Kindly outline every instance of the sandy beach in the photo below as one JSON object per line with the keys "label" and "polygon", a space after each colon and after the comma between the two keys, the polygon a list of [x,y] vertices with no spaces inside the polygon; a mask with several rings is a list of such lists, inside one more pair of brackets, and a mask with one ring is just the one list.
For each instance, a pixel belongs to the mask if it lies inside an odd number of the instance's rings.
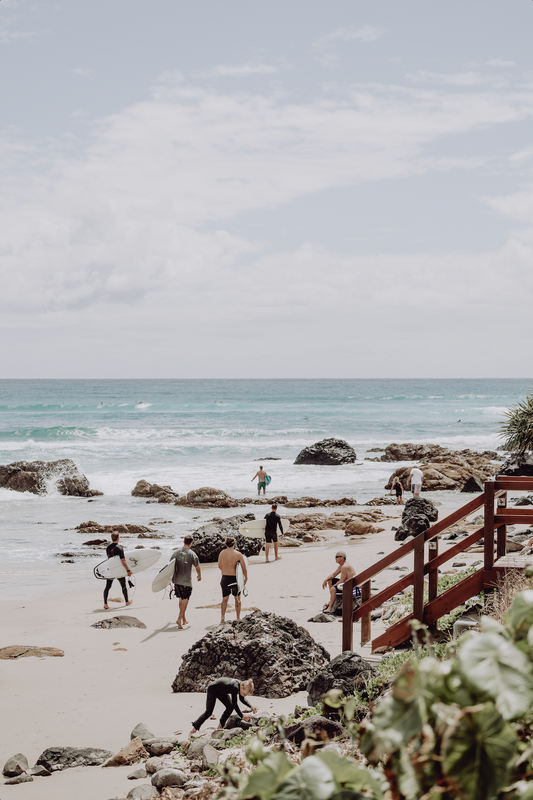
{"label": "sandy beach", "polygon": [[[101,747],[116,752],[129,741],[131,729],[142,721],[157,735],[181,732],[186,740],[191,720],[199,714],[205,702],[205,694],[173,694],[170,687],[180,665],[182,655],[220,619],[219,571],[215,565],[202,565],[202,581],[195,584],[188,612],[190,626],[181,632],[176,628],[177,602],[151,592],[151,583],[158,566],[139,575],[133,605],[126,610],[123,603],[113,603],[110,612],[102,610],[102,585],[82,563],[70,576],[49,575],[41,580],[39,595],[26,600],[20,590],[13,599],[3,598],[0,603],[3,622],[0,646],[18,644],[56,647],[65,651],[64,658],[23,658],[13,661],[0,661],[0,675],[3,699],[0,754],[1,764],[18,751],[25,754],[31,766],[46,747],[54,746]],[[287,616],[303,626],[334,656],[341,652],[341,626],[338,620],[327,625],[307,622],[327,602],[327,592],[321,589],[322,580],[335,569],[334,554],[341,546],[358,572],[376,562],[378,552],[388,553],[397,548],[391,526],[398,523],[399,511],[393,505],[383,509],[392,518],[382,524],[387,530],[373,535],[348,538],[340,531],[326,531],[321,542],[296,549],[281,549],[282,560],[265,564],[263,555],[250,559],[249,594],[243,601],[243,615],[255,608]],[[31,798],[68,797],[73,791],[80,800],[126,796],[133,784],[125,778],[132,768],[89,768],[67,770],[47,778],[36,778],[33,783],[3,787],[3,797]],[[305,691],[287,698],[272,700],[254,698],[259,710],[281,715],[293,711],[296,704],[307,705]],[[95,630],[91,625],[104,617],[126,613],[136,617],[146,625],[146,629]],[[378,578],[372,589],[381,589],[398,579],[398,572],[386,570]],[[368,657],[371,647],[359,648],[359,622],[354,627],[354,648]],[[453,509],[444,505],[439,508],[440,519]],[[110,597],[120,597],[119,587],[115,582]],[[383,629],[383,623],[373,623],[373,635]],[[461,559],[470,562],[480,557],[475,553]],[[462,504],[463,498],[458,495],[454,508]],[[412,556],[403,561],[411,569]]]}

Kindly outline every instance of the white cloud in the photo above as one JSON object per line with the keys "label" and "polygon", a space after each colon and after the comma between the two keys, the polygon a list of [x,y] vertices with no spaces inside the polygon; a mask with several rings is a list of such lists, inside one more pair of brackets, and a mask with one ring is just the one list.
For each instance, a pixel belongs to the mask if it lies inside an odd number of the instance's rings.
{"label": "white cloud", "polygon": [[209,71],[201,74],[207,77],[236,77],[240,78],[255,75],[273,74],[278,71],[278,67],[267,64],[256,64],[248,63],[237,65],[219,65]]}

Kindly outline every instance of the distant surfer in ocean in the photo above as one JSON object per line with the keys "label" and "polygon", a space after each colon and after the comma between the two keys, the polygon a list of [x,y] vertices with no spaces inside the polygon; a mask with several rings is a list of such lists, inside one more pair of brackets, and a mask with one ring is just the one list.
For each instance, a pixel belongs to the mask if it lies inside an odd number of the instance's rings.
{"label": "distant surfer in ocean", "polygon": [[238,704],[238,700],[248,706],[253,713],[257,713],[257,708],[251,705],[245,698],[253,693],[254,687],[253,679],[240,682],[238,679],[222,677],[210,683],[207,688],[206,710],[199,718],[192,723],[193,728],[188,736],[191,736],[198,732],[206,719],[212,715],[217,699],[226,707],[220,719],[218,730],[222,730],[233,711],[242,719],[248,721],[250,716],[244,716]]}
{"label": "distant surfer in ocean", "polygon": [[221,616],[221,623],[225,623],[225,616],[230,593],[235,597],[236,620],[240,620],[241,606],[241,599],[236,577],[236,572],[237,564],[240,563],[246,583],[248,578],[246,561],[242,553],[235,549],[235,538],[229,536],[225,541],[226,549],[222,550],[218,558],[218,566],[222,574],[220,583],[222,591]]}
{"label": "distant surfer in ocean", "polygon": [[281,518],[277,513],[277,504],[273,504],[271,507],[272,511],[265,516],[266,523],[265,534],[265,551],[266,563],[269,563],[269,555],[270,543],[274,543],[274,550],[275,560],[280,560],[281,556],[278,556],[278,538],[277,536],[278,526],[281,533],[281,537],[283,540],[284,536],[282,525]]}
{"label": "distant surfer in ocean", "polygon": [[258,491],[259,496],[262,488],[264,496],[266,493],[266,484],[267,486],[266,480],[268,476],[261,465],[258,471],[251,480],[252,483],[257,477],[258,481],[257,487]]}
{"label": "distant surfer in ocean", "polygon": [[[128,578],[132,575],[126,562],[123,548],[118,544],[119,540],[119,534],[114,532],[111,535],[112,543],[107,546],[106,551],[108,559],[117,556],[121,559],[122,564],[127,571]],[[126,582],[126,578],[122,577],[117,579],[121,586],[126,606],[132,605],[132,601],[129,600]],[[103,596],[104,602],[104,609],[109,609],[108,600],[108,596],[114,579],[108,579],[107,578]]]}
{"label": "distant surfer in ocean", "polygon": [[196,570],[197,580],[201,582],[201,571],[198,557],[191,548],[193,539],[189,534],[184,539],[183,547],[176,550],[172,553],[171,559],[175,560],[175,567],[173,577],[175,595],[179,598],[179,614],[176,623],[179,629],[182,630],[184,625],[188,624],[185,614],[192,591],[192,581],[191,577],[193,565]]}

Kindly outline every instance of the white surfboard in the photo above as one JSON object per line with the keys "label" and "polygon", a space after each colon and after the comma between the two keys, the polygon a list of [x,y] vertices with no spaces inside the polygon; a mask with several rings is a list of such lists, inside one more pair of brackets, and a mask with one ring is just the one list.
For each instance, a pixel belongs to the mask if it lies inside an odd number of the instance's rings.
{"label": "white surfboard", "polygon": [[160,570],[154,579],[152,585],[152,591],[156,593],[163,590],[172,582],[175,566],[175,559],[173,559]]}
{"label": "white surfboard", "polygon": [[[140,550],[125,551],[125,559],[131,572],[135,574],[147,569],[156,563],[161,556],[161,551],[153,549],[144,549]],[[115,556],[99,564],[93,570],[95,577],[102,579],[110,579],[126,577],[127,573],[119,556]]]}
{"label": "white surfboard", "polygon": [[[240,562],[236,565],[236,581],[238,588],[238,592],[241,593],[245,590],[245,582],[244,573],[242,568]],[[248,571],[248,560],[246,556],[243,556],[246,566]]]}
{"label": "white surfboard", "polygon": [[[250,538],[265,538],[266,520],[264,519],[258,519],[245,522],[239,528],[239,533]],[[282,528],[285,535],[290,526],[290,519],[281,519]],[[279,534],[279,527],[278,532]]]}

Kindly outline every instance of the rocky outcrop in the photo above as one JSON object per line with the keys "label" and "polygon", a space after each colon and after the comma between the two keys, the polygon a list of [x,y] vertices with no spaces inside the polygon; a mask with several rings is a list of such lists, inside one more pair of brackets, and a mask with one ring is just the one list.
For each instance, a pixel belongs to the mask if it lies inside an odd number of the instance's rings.
{"label": "rocky outcrop", "polygon": [[302,744],[303,740],[308,738],[317,740],[323,742],[340,737],[346,732],[342,725],[338,722],[319,715],[313,715],[300,722],[287,726],[284,730],[285,736],[288,740],[298,747]]}
{"label": "rocky outcrop", "polygon": [[43,766],[50,771],[55,771],[59,769],[90,766],[99,766],[115,755],[110,751],[99,748],[91,748],[52,747],[47,749],[41,754],[36,763]]}
{"label": "rocky outcrop", "polygon": [[375,669],[359,655],[351,651],[345,651],[333,659],[325,669],[316,674],[307,686],[308,698],[308,706],[316,706],[321,700],[323,695],[332,689],[339,689],[347,696],[353,696],[356,690],[365,685],[370,678],[376,673]]}
{"label": "rocky outcrop", "polygon": [[131,628],[137,628],[146,629],[146,625],[133,616],[121,615],[104,619],[94,623],[91,627],[99,629]]}
{"label": "rocky outcrop", "polygon": [[284,495],[281,495],[270,497],[262,495],[260,496],[257,495],[253,497],[246,497],[239,499],[236,501],[240,506],[247,505],[265,505],[269,506],[275,503],[280,506],[287,504],[288,497]]}
{"label": "rocky outcrop", "polygon": [[151,484],[145,480],[139,480],[131,493],[132,496],[146,498],[156,498],[159,503],[174,503],[177,498],[179,498],[179,494],[176,492],[168,485],[162,486],[155,484]]}
{"label": "rocky outcrop", "polygon": [[387,496],[377,497],[365,503],[366,506],[374,506],[393,505],[397,505],[395,497],[389,495],[385,495]]}
{"label": "rocky outcrop", "polygon": [[533,452],[527,452],[521,455],[516,454],[509,457],[504,463],[498,471],[498,475],[533,477]]}
{"label": "rocky outcrop", "polygon": [[236,549],[248,557],[258,555],[262,548],[262,539],[247,537],[238,533],[240,525],[255,518],[255,514],[249,513],[224,519],[215,517],[210,523],[199,528],[192,534],[193,538],[192,549],[197,555],[201,563],[212,563],[217,561],[220,553],[225,548],[225,538],[232,535],[236,540]]}
{"label": "rocky outcrop", "polygon": [[202,487],[202,488],[190,491],[185,495],[179,498],[176,502],[177,505],[199,508],[209,508],[216,507],[223,508],[238,507],[243,505],[241,501],[231,498],[227,493],[222,490],[216,489],[209,487]]}
{"label": "rocky outcrop", "polygon": [[316,642],[306,630],[287,618],[272,613],[256,611],[229,625],[219,626],[193,645],[183,657],[183,662],[171,688],[175,692],[204,692],[210,682],[220,677],[232,677],[241,680],[252,678],[255,686],[254,695],[270,698],[286,697],[307,687],[309,680],[329,663],[330,657],[324,647]]}
{"label": "rocky outcrop", "polygon": [[28,492],[39,495],[44,495],[55,490],[60,494],[65,495],[85,497],[91,497],[104,494],[99,491],[90,488],[88,479],[79,472],[74,462],[69,459],[62,459],[57,461],[49,462],[38,461],[32,462],[21,461],[0,467],[0,487],[21,492]]}
{"label": "rocky outcrop", "polygon": [[40,658],[47,657],[64,657],[64,651],[53,647],[44,647],[24,645],[13,645],[1,648],[0,649],[0,659],[5,660],[14,660],[23,657],[28,657],[32,656]]}
{"label": "rocky outcrop", "polygon": [[352,497],[344,497],[337,500],[324,500],[306,496],[307,497],[298,498],[285,502],[284,504],[286,508],[327,507],[352,506],[357,506],[357,500]]}
{"label": "rocky outcrop", "polygon": [[357,518],[352,519],[345,529],[345,536],[373,534],[381,532],[385,530],[385,528],[371,524],[373,523],[366,522],[361,519],[356,517]]}
{"label": "rocky outcrop", "polygon": [[335,512],[329,514],[319,512],[295,515],[289,518],[291,523],[290,530],[290,535],[301,538],[302,534],[316,531],[331,530],[346,530],[349,525],[356,520],[362,522],[369,524],[375,523],[387,518],[380,509],[373,510],[352,512]]}
{"label": "rocky outcrop", "polygon": [[438,519],[438,512],[437,508],[433,502],[425,498],[413,497],[407,501],[404,507],[401,524],[395,534],[395,541],[403,541],[409,536],[416,536],[425,531]]}
{"label": "rocky outcrop", "polygon": [[[419,465],[424,477],[421,491],[461,490],[472,476],[476,478],[483,483],[494,475],[499,469],[493,462],[491,458],[482,454],[473,454],[469,451],[462,451],[471,454],[467,456],[457,453],[447,456],[439,456],[429,462],[423,461]],[[409,478],[412,466],[399,467],[391,476],[385,488],[390,490],[394,478],[398,476],[405,490],[411,489]]]}
{"label": "rocky outcrop", "polygon": [[294,464],[299,465],[311,464],[316,465],[335,465],[355,463],[357,457],[355,451],[346,441],[333,438],[329,438],[316,443],[303,449],[298,455]]}
{"label": "rocky outcrop", "polygon": [[424,461],[428,462],[436,459],[475,458],[482,456],[486,459],[493,460],[498,459],[498,454],[493,451],[486,451],[480,453],[466,449],[459,451],[454,451],[444,447],[434,444],[393,443],[385,448],[384,454],[379,460],[383,462],[414,461]]}
{"label": "rocky outcrop", "polygon": [[102,533],[109,534],[116,532],[120,534],[130,534],[153,533],[158,533],[154,529],[142,525],[134,524],[118,524],[102,525],[94,521],[87,521],[80,524],[74,528],[84,534]]}
{"label": "rocky outcrop", "polygon": [[460,492],[467,493],[478,493],[484,491],[484,485],[483,481],[478,478],[472,475],[466,482],[462,488]]}

